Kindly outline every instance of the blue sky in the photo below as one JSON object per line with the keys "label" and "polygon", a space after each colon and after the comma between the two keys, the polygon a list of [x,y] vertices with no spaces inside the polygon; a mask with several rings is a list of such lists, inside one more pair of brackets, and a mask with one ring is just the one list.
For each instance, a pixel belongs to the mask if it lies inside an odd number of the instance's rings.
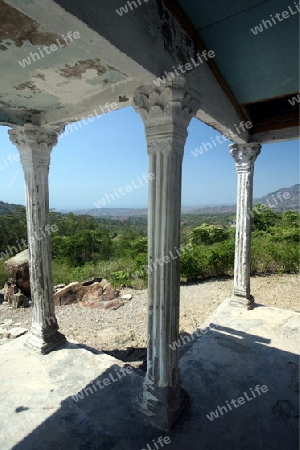
{"label": "blue sky", "polygon": [[[49,181],[50,187],[50,207],[59,210],[90,209],[95,207],[94,203],[112,194],[115,200],[106,201],[106,207],[147,207],[147,184],[141,177],[148,172],[148,158],[143,124],[140,118],[131,107],[102,116],[91,123],[82,124],[81,128],[74,130],[61,138],[52,153]],[[183,187],[182,204],[186,206],[225,204],[234,204],[236,196],[236,175],[234,161],[228,150],[229,140],[195,157],[191,152],[218,135],[216,131],[197,120],[193,119],[190,124],[183,165]],[[254,197],[260,197],[280,188],[289,187],[299,182],[299,140],[282,143],[264,145],[255,165],[254,188]],[[0,151],[0,200],[11,203],[24,204],[24,181],[20,162],[9,156],[17,154],[17,149],[10,143],[7,132],[8,127],[0,127],[1,146]],[[133,183],[138,187],[118,198],[113,192]]]}

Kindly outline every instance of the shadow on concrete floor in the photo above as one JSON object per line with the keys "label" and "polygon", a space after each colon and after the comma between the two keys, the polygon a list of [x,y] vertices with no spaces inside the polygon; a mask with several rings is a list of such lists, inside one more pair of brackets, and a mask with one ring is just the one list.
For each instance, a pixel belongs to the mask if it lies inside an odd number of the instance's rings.
{"label": "shadow on concrete floor", "polygon": [[125,350],[116,349],[109,351],[105,351],[105,353],[114,357],[124,362],[135,362],[139,361],[142,363],[139,367],[139,369],[145,372],[147,368],[147,348],[135,347],[129,347]]}
{"label": "shadow on concrete floor", "polygon": [[[172,442],[164,447],[170,450],[220,450],[298,450],[298,414],[297,409],[299,389],[297,382],[298,362],[296,354],[271,347],[273,340],[218,324],[212,324],[209,332],[193,342],[193,345],[187,347],[180,361],[182,384],[191,397],[191,404],[182,421],[169,434],[156,430],[144,423],[143,418],[136,409],[134,403],[142,389],[143,377],[134,372],[100,389],[96,383],[108,378],[118,370],[118,366],[112,366],[92,382],[82,387],[76,396],[69,396],[61,400],[61,407],[28,436],[12,448],[16,450],[69,450],[156,450],[154,444],[160,436],[169,436]],[[268,391],[254,397],[252,393],[257,385],[266,385]],[[242,397],[246,401],[236,407],[230,402]]]}

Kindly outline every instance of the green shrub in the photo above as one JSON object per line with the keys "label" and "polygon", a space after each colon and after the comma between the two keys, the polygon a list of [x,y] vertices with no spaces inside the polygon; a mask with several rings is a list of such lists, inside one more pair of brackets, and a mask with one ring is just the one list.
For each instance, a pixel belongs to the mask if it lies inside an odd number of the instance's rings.
{"label": "green shrub", "polygon": [[299,250],[298,245],[290,242],[274,242],[271,237],[265,236],[258,237],[252,241],[251,262],[251,272],[270,273],[297,273],[299,270]]}
{"label": "green shrub", "polygon": [[222,227],[214,225],[210,225],[205,223],[195,228],[191,232],[189,240],[192,245],[203,245],[201,244],[210,245],[214,243],[225,241],[229,236],[229,228]]}
{"label": "green shrub", "polygon": [[208,247],[204,246],[195,246],[189,251],[182,254],[181,259],[180,271],[182,277],[188,280],[193,280],[199,278],[203,278],[209,276],[210,272],[210,263],[209,259],[210,255],[210,251]]}
{"label": "green shrub", "polygon": [[210,272],[210,276],[232,275],[234,270],[234,262],[235,246],[234,241],[227,241],[214,245],[211,249],[211,253],[209,257]]}
{"label": "green shrub", "polygon": [[132,280],[131,273],[128,271],[121,270],[123,271],[112,272],[111,275],[110,280],[114,287],[118,288],[122,285],[128,286],[132,286]]}

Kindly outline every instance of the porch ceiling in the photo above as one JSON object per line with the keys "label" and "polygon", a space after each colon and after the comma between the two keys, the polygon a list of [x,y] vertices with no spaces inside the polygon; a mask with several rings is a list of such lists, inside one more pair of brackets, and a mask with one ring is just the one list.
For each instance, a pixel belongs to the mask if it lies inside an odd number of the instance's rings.
{"label": "porch ceiling", "polygon": [[[190,19],[208,48],[215,49],[217,65],[240,104],[251,103],[295,93],[299,86],[299,54],[298,50],[299,28],[299,13],[291,0],[232,0],[211,0],[207,2],[196,2],[192,0],[177,0]],[[276,19],[275,14],[287,11],[290,5],[293,15],[280,22]],[[271,21],[271,26],[267,23],[268,28],[262,27],[263,32],[256,31],[256,36],[251,30],[268,19]],[[274,17],[275,25],[271,20],[270,14]]]}
{"label": "porch ceiling", "polygon": [[[113,86],[129,80],[129,76],[106,62],[101,58],[97,47],[92,45],[88,49],[79,45],[80,33],[74,34],[77,30],[72,29],[72,42],[65,37],[42,25],[6,3],[0,0],[0,15],[1,19],[0,32],[0,65],[1,69],[0,110],[2,114],[2,120],[24,115],[29,121],[34,116],[45,112],[59,110],[67,105],[70,107],[80,101],[84,101]],[[51,51],[50,45],[55,45],[56,51]]]}
{"label": "porch ceiling", "polygon": [[[144,84],[152,85],[155,79],[180,64],[185,64],[203,48],[214,50],[216,57],[200,67],[185,75],[190,89],[201,104],[197,117],[220,131],[235,130],[234,126],[241,120],[252,120],[254,128],[241,134],[236,141],[246,142],[255,138],[255,133],[260,133],[261,140],[270,140],[269,131],[275,129],[277,139],[295,137],[299,115],[297,105],[292,106],[287,100],[297,92],[299,77],[298,36],[299,28],[299,12],[256,35],[249,30],[271,15],[286,10],[291,6],[289,0],[262,1],[254,0],[212,0],[208,3],[191,0],[138,0],[137,6],[121,17],[115,10],[127,4],[122,0],[100,1],[92,0],[85,4],[80,0],[45,0],[41,3],[37,0],[0,0],[0,65],[1,69],[0,94],[0,124],[22,124],[27,121],[39,124],[66,124],[89,114],[100,105],[110,102],[116,102],[119,108],[130,105],[136,88]],[[67,46],[62,35],[66,36],[68,31],[79,33],[80,38],[74,38]],[[58,48],[50,52],[49,47],[54,44]],[[48,55],[44,49],[45,45],[48,49]]]}
{"label": "porch ceiling", "polygon": [[[205,2],[190,0],[165,1],[190,34],[197,34],[202,43],[206,48],[213,49],[216,55],[215,62],[217,67],[216,76],[220,79],[224,79],[228,87],[243,110],[251,119],[255,126],[252,133],[285,128],[298,125],[299,119],[299,106],[297,102],[293,106],[287,101],[299,92],[299,16],[300,6],[289,0],[225,0],[212,0]],[[280,14],[284,13],[285,18]]]}

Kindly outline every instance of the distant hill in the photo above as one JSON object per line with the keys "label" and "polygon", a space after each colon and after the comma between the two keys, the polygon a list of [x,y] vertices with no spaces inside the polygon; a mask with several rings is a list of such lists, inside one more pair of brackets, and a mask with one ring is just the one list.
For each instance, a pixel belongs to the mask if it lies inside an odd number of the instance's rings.
{"label": "distant hill", "polygon": [[[104,218],[104,217],[111,218],[126,219],[130,217],[140,216],[147,216],[148,210],[147,208],[97,208],[93,209],[88,209],[72,210],[71,212],[77,215],[91,215],[89,216]],[[194,211],[194,208],[190,207],[183,207],[182,209],[185,213]],[[65,213],[66,211],[60,211]]]}
{"label": "distant hill", "polygon": [[25,207],[22,205],[15,204],[11,204],[0,201],[0,215],[12,214],[19,213],[25,213]]}
{"label": "distant hill", "polygon": [[[95,217],[119,218],[119,219],[137,216],[146,216],[148,211],[147,208],[96,208],[94,209],[86,209],[72,210],[71,212],[77,215],[89,215]],[[68,211],[60,211],[65,213]]]}
{"label": "distant hill", "polygon": [[[299,212],[300,192],[300,184],[298,184],[288,188],[282,188],[268,194],[263,197],[254,199],[254,204],[263,204],[275,211],[280,212],[288,210]],[[121,220],[125,220],[131,217],[142,217],[147,215],[147,208],[98,208],[94,209],[84,209],[59,211],[65,214],[71,212],[77,215],[88,215],[101,218],[112,218]],[[208,206],[194,207],[183,206],[181,211],[185,214],[208,214],[232,212],[236,211],[236,205],[224,205],[214,206],[206,205]],[[24,213],[25,207],[21,205],[10,204],[0,201],[0,215],[18,213]]]}
{"label": "distant hill", "polygon": [[299,212],[299,204],[300,198],[299,194],[300,190],[300,184],[297,184],[289,188],[282,188],[263,197],[259,199],[255,199],[254,202],[256,204],[263,204],[275,211],[283,211],[290,210],[294,211]]}
{"label": "distant hill", "polygon": [[[263,197],[254,199],[254,204],[264,204],[273,210],[279,212],[289,210],[299,212],[299,191],[300,185],[298,184],[288,188],[282,188]],[[84,214],[90,215],[94,217],[103,217],[123,219],[136,216],[147,216],[147,208],[95,208],[97,209],[79,210],[73,210],[72,212],[77,215]],[[182,213],[187,214],[205,214],[226,213],[231,212],[235,213],[236,209],[236,205],[219,205],[215,206],[207,205],[208,206],[194,207],[182,206]]]}

